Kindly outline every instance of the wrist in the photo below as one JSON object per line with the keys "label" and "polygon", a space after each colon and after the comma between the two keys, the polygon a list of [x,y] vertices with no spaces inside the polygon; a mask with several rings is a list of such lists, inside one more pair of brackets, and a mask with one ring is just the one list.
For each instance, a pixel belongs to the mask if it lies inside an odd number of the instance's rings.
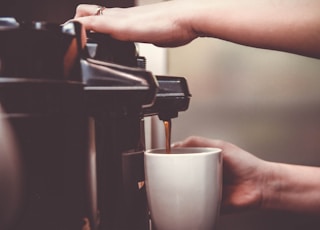
{"label": "wrist", "polygon": [[261,205],[262,209],[287,211],[301,213],[320,214],[320,203],[319,196],[320,186],[319,182],[320,176],[320,169],[316,167],[294,165],[279,163],[267,163],[269,164],[263,187],[263,197]]}
{"label": "wrist", "polygon": [[263,180],[261,188],[262,199],[260,208],[265,210],[270,209],[274,209],[281,196],[281,189],[282,185],[281,180],[279,177],[279,173],[281,165],[273,162],[266,162],[266,169],[264,173]]}

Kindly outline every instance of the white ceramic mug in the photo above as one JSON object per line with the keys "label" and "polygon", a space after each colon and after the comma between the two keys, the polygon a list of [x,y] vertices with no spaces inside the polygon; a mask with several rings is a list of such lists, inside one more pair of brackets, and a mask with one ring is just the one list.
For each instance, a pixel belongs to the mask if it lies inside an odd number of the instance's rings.
{"label": "white ceramic mug", "polygon": [[169,154],[163,149],[147,150],[144,155],[145,163],[145,173],[146,187],[148,202],[152,223],[152,230],[211,230],[215,227],[219,215],[221,199],[222,185],[222,158],[221,149],[213,148],[173,148]]}

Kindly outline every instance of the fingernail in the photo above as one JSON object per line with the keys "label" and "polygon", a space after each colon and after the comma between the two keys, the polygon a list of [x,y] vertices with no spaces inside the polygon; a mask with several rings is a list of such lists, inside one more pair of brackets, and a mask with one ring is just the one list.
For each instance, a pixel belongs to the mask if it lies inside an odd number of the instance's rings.
{"label": "fingernail", "polygon": [[176,143],[172,143],[171,146],[172,148],[179,147],[181,144],[181,142],[174,142]]}

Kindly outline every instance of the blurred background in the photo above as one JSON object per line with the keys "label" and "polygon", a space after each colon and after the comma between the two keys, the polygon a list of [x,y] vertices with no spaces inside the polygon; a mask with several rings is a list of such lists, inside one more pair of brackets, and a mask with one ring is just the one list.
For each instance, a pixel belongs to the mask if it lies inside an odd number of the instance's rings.
{"label": "blurred background", "polygon": [[[141,49],[147,56],[149,67],[157,73],[163,74],[165,72],[170,75],[183,76],[187,78],[192,97],[189,109],[185,112],[180,113],[178,118],[172,120],[172,141],[179,141],[191,135],[196,135],[229,141],[257,156],[269,161],[316,166],[320,166],[320,60],[274,51],[251,48],[211,38],[200,38],[185,46],[163,50],[149,45],[142,45]],[[221,216],[217,230],[223,230],[312,229],[320,229],[320,218],[280,212],[254,212]],[[141,0],[139,4],[147,4],[157,1]],[[160,123],[158,128],[160,133],[163,127]],[[160,145],[165,143],[160,139]],[[198,0],[200,5],[202,0]]]}

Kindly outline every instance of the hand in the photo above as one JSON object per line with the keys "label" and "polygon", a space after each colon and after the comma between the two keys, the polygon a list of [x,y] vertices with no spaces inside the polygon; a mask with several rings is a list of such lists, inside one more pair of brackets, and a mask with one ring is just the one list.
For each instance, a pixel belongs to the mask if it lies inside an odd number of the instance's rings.
{"label": "hand", "polygon": [[267,49],[271,49],[294,53],[312,57],[320,57],[319,35],[320,21],[319,7],[320,1],[316,0],[300,1],[257,1],[245,0],[203,1],[190,0],[186,1],[169,1],[146,5],[127,8],[110,8],[103,10],[102,15],[97,15],[98,6],[81,4],[77,8],[74,19],[82,23],[86,29],[108,34],[113,38],[126,41],[153,43],[155,45],[167,47],[180,46],[188,43],[198,37],[209,37],[221,39],[244,45]]}
{"label": "hand", "polygon": [[185,1],[169,1],[156,4],[127,8],[109,8],[104,9],[101,15],[96,15],[99,6],[94,5],[80,4],[77,8],[74,20],[78,21],[84,25],[86,30],[90,30],[111,35],[114,38],[121,40],[152,43],[159,46],[180,46],[188,43],[198,36],[188,22],[188,16],[193,14],[193,9],[195,4],[188,3]]}
{"label": "hand", "polygon": [[175,144],[172,147],[216,147],[222,149],[223,159],[223,187],[222,204],[221,209],[222,213],[228,213],[261,207],[263,200],[263,191],[265,179],[265,175],[267,175],[268,166],[268,162],[262,160],[232,144],[218,140],[213,140],[200,137],[190,137],[183,141]]}

